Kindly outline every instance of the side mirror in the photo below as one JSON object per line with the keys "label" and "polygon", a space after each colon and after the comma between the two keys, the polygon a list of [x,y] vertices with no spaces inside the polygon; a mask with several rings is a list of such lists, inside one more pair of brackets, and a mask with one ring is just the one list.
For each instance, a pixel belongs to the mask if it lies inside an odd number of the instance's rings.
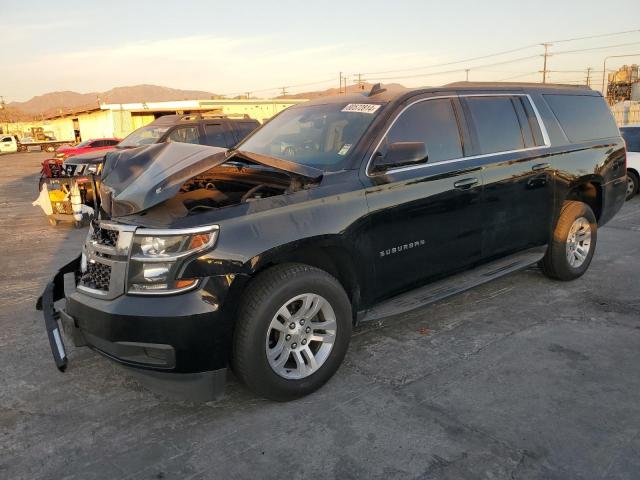
{"label": "side mirror", "polygon": [[424,142],[396,142],[389,145],[385,154],[378,152],[374,155],[373,164],[374,171],[381,172],[391,168],[427,162],[428,156],[426,146]]}

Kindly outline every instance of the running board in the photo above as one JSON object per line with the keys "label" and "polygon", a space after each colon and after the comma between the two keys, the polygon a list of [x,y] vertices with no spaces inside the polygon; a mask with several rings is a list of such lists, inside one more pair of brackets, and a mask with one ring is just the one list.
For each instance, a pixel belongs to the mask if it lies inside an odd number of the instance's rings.
{"label": "running board", "polygon": [[381,303],[366,311],[360,322],[379,320],[388,317],[409,312],[470,289],[506,275],[523,269],[536,263],[544,257],[546,246],[523,251],[479,266],[473,269],[446,278],[397,296]]}

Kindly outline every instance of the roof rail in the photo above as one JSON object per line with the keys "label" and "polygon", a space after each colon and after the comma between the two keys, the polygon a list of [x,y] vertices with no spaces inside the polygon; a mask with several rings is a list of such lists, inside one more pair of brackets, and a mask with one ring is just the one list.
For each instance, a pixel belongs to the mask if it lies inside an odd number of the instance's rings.
{"label": "roof rail", "polygon": [[183,115],[180,119],[182,121],[200,120],[214,118],[233,118],[252,119],[248,114],[224,114],[217,112],[197,112]]}

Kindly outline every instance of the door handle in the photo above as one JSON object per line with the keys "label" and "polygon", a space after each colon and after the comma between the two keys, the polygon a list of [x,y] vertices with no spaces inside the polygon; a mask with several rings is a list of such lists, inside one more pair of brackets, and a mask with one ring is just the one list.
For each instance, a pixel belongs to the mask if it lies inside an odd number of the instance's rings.
{"label": "door handle", "polygon": [[533,165],[531,168],[531,170],[535,171],[542,170],[549,168],[551,166],[550,163],[541,163],[539,164]]}
{"label": "door handle", "polygon": [[479,182],[478,178],[467,178],[455,182],[454,184],[454,188],[459,190],[463,190],[468,189],[475,185],[479,183]]}

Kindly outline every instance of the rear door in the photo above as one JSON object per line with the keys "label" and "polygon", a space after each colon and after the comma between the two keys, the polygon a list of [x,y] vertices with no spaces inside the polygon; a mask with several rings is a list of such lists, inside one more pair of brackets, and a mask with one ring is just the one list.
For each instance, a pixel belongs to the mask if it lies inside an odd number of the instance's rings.
{"label": "rear door", "polygon": [[369,169],[364,179],[366,197],[370,211],[368,226],[368,233],[375,270],[375,291],[372,296],[374,301],[396,294],[428,281],[466,268],[479,260],[482,234],[480,199],[482,190],[481,169],[471,161],[465,159],[467,134],[461,108],[455,97],[423,98],[407,105],[395,119],[388,131],[378,144],[376,151],[383,154],[388,144],[399,142],[424,142],[429,156],[424,163],[407,167],[393,168],[383,173],[375,174]]}
{"label": "rear door", "polygon": [[471,134],[474,155],[483,165],[484,192],[482,203],[482,214],[485,224],[482,242],[482,258],[488,260],[531,247],[548,243],[553,218],[554,194],[553,185],[553,169],[547,156],[548,138],[529,96],[522,94],[492,94],[488,95],[471,95],[461,98]]}

